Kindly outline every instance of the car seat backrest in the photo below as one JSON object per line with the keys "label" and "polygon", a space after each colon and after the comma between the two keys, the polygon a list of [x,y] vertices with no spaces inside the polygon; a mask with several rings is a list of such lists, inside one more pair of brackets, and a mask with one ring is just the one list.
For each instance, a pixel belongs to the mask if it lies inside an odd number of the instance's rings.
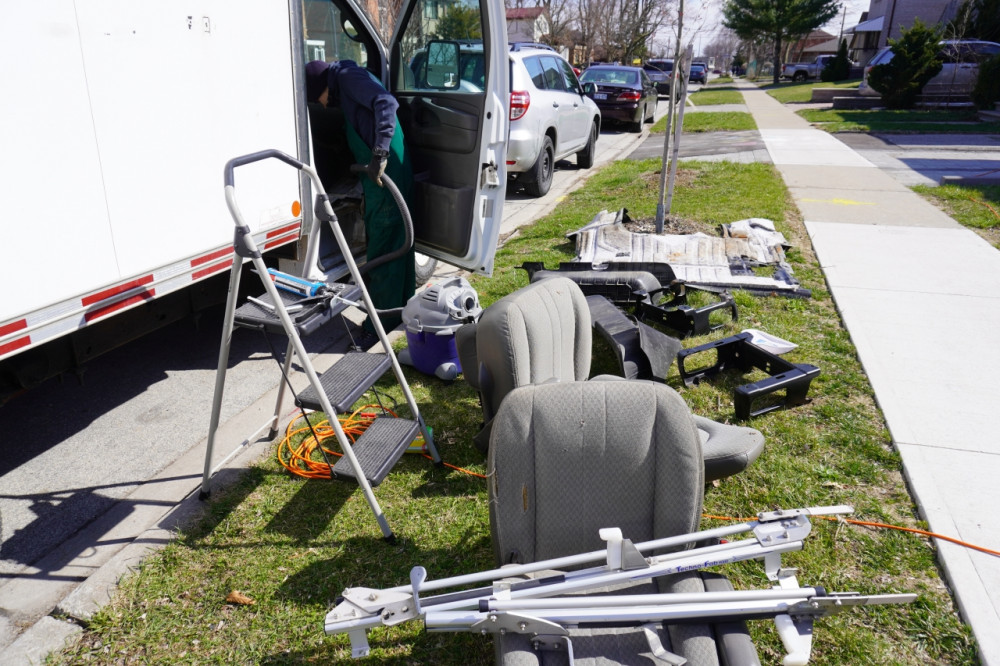
{"label": "car seat backrest", "polygon": [[625,537],[637,542],[696,531],[699,527],[704,485],[704,468],[700,440],[689,409],[675,390],[663,384],[646,381],[593,381],[525,386],[509,393],[494,421],[489,449],[490,518],[495,550],[499,563],[535,561],[603,548],[597,530],[606,527],[620,527]]}
{"label": "car seat backrest", "polygon": [[569,381],[586,380],[590,374],[592,335],[590,314],[586,300],[578,285],[566,278],[557,277],[533,283],[497,301],[484,311],[476,330],[476,349],[479,365],[478,381],[482,399],[485,421],[492,419],[506,395],[519,386],[554,381]]}

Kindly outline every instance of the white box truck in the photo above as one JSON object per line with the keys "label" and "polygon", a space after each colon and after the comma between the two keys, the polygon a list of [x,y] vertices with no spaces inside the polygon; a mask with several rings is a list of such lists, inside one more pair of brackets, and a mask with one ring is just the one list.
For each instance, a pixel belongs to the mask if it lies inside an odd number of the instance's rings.
{"label": "white box truck", "polygon": [[[11,3],[0,26],[0,229],[0,401],[113,347],[225,297],[227,271],[233,263],[232,222],[223,197],[223,167],[229,158],[273,147],[319,167],[327,190],[345,190],[345,227],[359,188],[351,187],[347,146],[324,139],[341,130],[305,102],[304,64],[310,60],[351,59],[368,68],[400,100],[399,116],[414,166],[416,191],[411,207],[419,252],[474,271],[491,273],[506,183],[504,152],[507,127],[506,28],[501,0],[414,1],[357,3],[353,0],[194,0],[153,4],[130,0],[55,0]],[[239,170],[239,201],[258,245],[285,269],[301,270],[302,233],[311,223],[313,194],[306,180],[277,162],[267,160]],[[437,88],[416,88],[408,63],[432,40],[445,40],[480,39],[488,56],[473,85],[458,71]],[[320,262],[329,279],[337,279],[340,262],[328,255]],[[363,231],[356,230],[358,254],[363,257]]]}

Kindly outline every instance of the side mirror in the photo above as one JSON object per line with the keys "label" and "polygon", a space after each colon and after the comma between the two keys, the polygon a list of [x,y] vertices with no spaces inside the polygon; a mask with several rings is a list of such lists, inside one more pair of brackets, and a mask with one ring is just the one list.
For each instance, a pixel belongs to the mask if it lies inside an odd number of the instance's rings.
{"label": "side mirror", "polygon": [[593,97],[593,96],[597,91],[597,87],[595,83],[591,82],[587,82],[582,84],[583,94],[589,97]]}
{"label": "side mirror", "polygon": [[428,87],[440,89],[453,90],[458,89],[460,84],[459,59],[459,44],[455,41],[431,40],[427,46],[426,73],[426,80]]}

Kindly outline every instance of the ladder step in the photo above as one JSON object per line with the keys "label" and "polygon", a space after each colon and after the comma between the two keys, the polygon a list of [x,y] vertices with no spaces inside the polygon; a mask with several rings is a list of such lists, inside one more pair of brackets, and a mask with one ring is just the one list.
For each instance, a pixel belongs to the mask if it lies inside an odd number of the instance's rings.
{"label": "ladder step", "polygon": [[[374,385],[391,366],[391,360],[387,354],[360,352],[348,352],[329,369],[319,377],[323,389],[336,413],[347,412],[351,407],[370,387]],[[302,408],[317,410],[323,410],[314,386],[310,386],[297,396],[296,405]]]}
{"label": "ladder step", "polygon": [[[414,439],[418,431],[418,425],[416,421],[385,416],[376,418],[354,444],[352,449],[366,478],[372,486],[377,486],[387,475]],[[342,456],[333,467],[333,474],[339,478],[348,478],[356,480],[355,472],[346,456]]]}

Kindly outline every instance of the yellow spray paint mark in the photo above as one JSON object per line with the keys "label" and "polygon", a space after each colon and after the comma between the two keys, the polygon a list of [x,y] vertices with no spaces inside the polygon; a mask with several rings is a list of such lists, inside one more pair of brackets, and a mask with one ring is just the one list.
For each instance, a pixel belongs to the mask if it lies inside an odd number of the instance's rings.
{"label": "yellow spray paint mark", "polygon": [[878,205],[874,202],[865,202],[839,198],[827,199],[817,199],[805,198],[801,200],[804,202],[829,203],[840,205]]}

